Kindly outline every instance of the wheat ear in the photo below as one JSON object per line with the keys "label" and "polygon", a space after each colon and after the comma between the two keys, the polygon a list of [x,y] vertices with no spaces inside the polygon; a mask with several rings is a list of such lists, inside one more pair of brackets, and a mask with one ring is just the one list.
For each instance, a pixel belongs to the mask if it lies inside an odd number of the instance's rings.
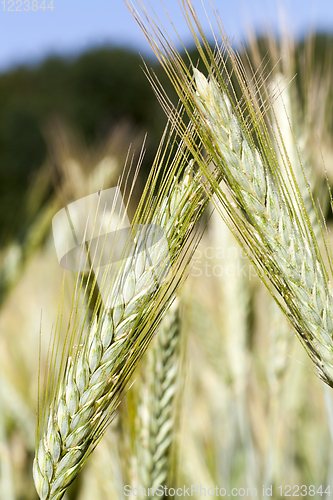
{"label": "wheat ear", "polygon": [[180,354],[180,333],[181,329],[179,303],[177,297],[163,319],[153,344],[147,353],[148,357],[146,378],[147,394],[144,403],[139,409],[139,414],[141,425],[142,442],[139,449],[141,457],[139,455],[142,483],[147,488],[156,488],[160,485],[165,485],[170,471],[170,454],[175,422],[175,401],[179,380]]}
{"label": "wheat ear", "polygon": [[[117,283],[118,302],[113,309],[104,311],[103,315],[93,321],[81,348],[77,349],[74,356],[69,358],[64,375],[53,398],[44,411],[44,425],[40,424],[39,440],[33,470],[36,488],[41,500],[58,500],[62,498],[68,485],[73,481],[103,434],[118,404],[125,385],[152,337],[161,314],[158,310],[158,305],[166,307],[172,295],[165,284],[152,294],[147,287],[152,264],[143,258],[144,253],[138,251],[130,266],[124,274],[121,284]],[[168,241],[172,264],[176,264],[186,246],[186,242],[192,229],[202,210],[204,204],[202,187],[199,174],[193,178],[191,164],[180,182],[176,176],[171,183],[168,196],[156,207],[153,222],[160,225],[164,230]],[[160,249],[159,245],[155,245],[153,256],[154,266],[158,262]]]}
{"label": "wheat ear", "polygon": [[[329,285],[329,274],[325,267],[311,223],[291,166],[287,162],[288,182],[283,179],[271,138],[264,114],[269,103],[268,91],[263,97],[262,87],[266,84],[263,77],[258,84],[255,74],[250,81],[239,57],[232,48],[226,37],[218,15],[215,13],[223,45],[217,43],[214,52],[208,42],[191,0],[181,0],[182,8],[203,64],[209,74],[209,79],[194,68],[194,84],[186,64],[159,23],[139,1],[145,21],[131,4],[131,10],[170,78],[191,119],[197,135],[207,152],[207,159],[202,158],[197,142],[190,140],[188,146],[197,160],[222,205],[227,212],[227,221],[249,255],[259,274],[296,330],[298,336],[317,368],[320,376],[327,383],[333,387],[333,300]],[[236,79],[242,98],[237,99],[232,77]],[[184,126],[178,118],[177,125],[180,132]],[[326,250],[331,272],[332,266],[330,255]],[[280,137],[283,145],[283,131],[279,130]],[[232,200],[226,195],[226,188]],[[211,163],[215,166],[212,172]]]}
{"label": "wheat ear", "polygon": [[264,264],[271,280],[278,285],[278,291],[283,295],[288,307],[288,314],[299,334],[307,350],[314,361],[323,380],[333,385],[333,300],[329,289],[326,270],[324,268],[304,205],[299,207],[304,218],[298,223],[294,220],[295,210],[290,204],[277,179],[273,177],[273,173],[259,151],[249,139],[242,128],[227,94],[221,90],[213,79],[209,81],[195,68],[195,76],[197,92],[197,102],[205,129],[213,140],[219,160],[218,168],[223,170],[224,177],[239,206],[247,217],[247,232],[252,228],[256,245],[264,259]]}

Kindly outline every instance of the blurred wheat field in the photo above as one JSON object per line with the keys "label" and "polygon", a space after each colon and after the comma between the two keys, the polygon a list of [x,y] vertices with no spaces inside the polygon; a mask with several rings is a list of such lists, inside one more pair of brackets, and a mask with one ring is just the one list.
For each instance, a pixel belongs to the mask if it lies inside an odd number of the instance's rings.
{"label": "blurred wheat field", "polygon": [[[180,316],[179,347],[172,426],[168,443],[167,484],[173,488],[196,485],[206,488],[257,488],[258,498],[262,498],[262,487],[274,486],[272,498],[280,498],[278,485],[322,485],[324,491],[333,481],[333,394],[319,379],[308,357],[295,337],[293,331],[261,282],[230,231],[215,211],[207,219],[207,229],[194,255],[188,278],[180,294]],[[55,327],[63,275],[55,255],[51,227],[52,217],[64,204],[116,184],[127,158],[129,144],[138,153],[142,138],[121,125],[99,149],[81,145],[62,122],[54,122],[45,132],[49,150],[48,161],[40,168],[26,202],[32,221],[24,237],[1,247],[0,260],[0,500],[31,500],[37,498],[31,473],[35,442],[35,418],[40,330],[43,353],[47,352],[50,333]],[[333,156],[330,115],[324,112],[331,109],[331,76],[326,67],[322,74],[311,65],[311,38],[301,61],[297,60],[292,42],[286,39],[283,57],[278,62],[280,47],[273,38],[269,39],[272,89],[278,93],[283,89],[281,102],[277,97],[274,111],[289,134],[287,113],[304,159],[304,164],[315,199],[319,198],[323,211],[329,212],[322,157],[330,176]],[[142,449],[148,446],[141,432],[144,426],[140,415],[150,381],[157,369],[150,357],[158,342],[159,332],[131,380],[130,388],[118,410],[118,414],[77,480],[64,496],[65,500],[124,498],[124,485],[142,486]],[[66,271],[64,313],[68,315],[74,276]],[[250,56],[259,64],[262,55],[254,37],[249,47]],[[42,203],[43,195],[52,186],[52,194],[47,203]],[[300,78],[289,82],[301,65]],[[198,489],[192,496],[202,498]]]}

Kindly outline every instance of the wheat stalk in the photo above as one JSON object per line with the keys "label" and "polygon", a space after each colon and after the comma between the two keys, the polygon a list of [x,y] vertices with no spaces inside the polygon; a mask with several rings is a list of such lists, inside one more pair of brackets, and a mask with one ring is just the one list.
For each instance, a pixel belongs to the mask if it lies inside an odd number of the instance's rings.
{"label": "wheat stalk", "polygon": [[[186,263],[186,249],[190,242],[191,231],[206,203],[204,193],[199,174],[193,176],[193,168],[181,146],[173,158],[172,168],[165,170],[159,194],[168,193],[162,200],[152,201],[153,188],[161,168],[169,166],[163,155],[157,157],[158,166],[138,208],[154,215],[150,220],[164,229],[168,243],[171,263],[173,267],[171,278],[165,278],[163,284],[151,293],[151,273],[165,256],[158,242],[150,251],[151,262],[144,258],[138,244],[133,258],[116,281],[111,293],[117,296],[116,305],[110,310],[106,308],[103,314],[94,318],[85,337],[79,339],[82,346],[73,351],[73,340],[70,345],[70,354],[63,374],[58,377],[56,388],[40,411],[40,421],[38,426],[37,447],[33,470],[36,488],[41,500],[57,500],[62,498],[67,487],[76,477],[89,455],[100,440],[118,405],[126,383],[149,343],[160,320],[181,281],[176,273],[182,263]],[[187,165],[183,178],[179,180],[179,173]],[[178,176],[174,175],[177,166]]]}
{"label": "wheat stalk", "polygon": [[[209,78],[194,68],[194,83],[187,65],[175,48],[165,32],[142,5],[146,23],[132,6],[132,11],[171,80],[191,119],[197,134],[207,152],[207,160],[199,154],[198,144],[193,141],[188,144],[222,205],[227,212],[227,221],[248,253],[260,276],[295,329],[300,340],[316,366],[320,377],[328,384],[333,386],[333,299],[329,284],[329,275],[332,269],[329,251],[325,251],[331,268],[326,269],[307,211],[288,158],[285,167],[288,174],[288,181],[283,178],[274,149],[274,134],[271,124],[265,120],[266,109],[270,103],[260,90],[266,86],[263,76],[257,83],[255,73],[249,81],[240,59],[226,39],[219,17],[215,14],[224,46],[216,44],[214,52],[210,47],[191,0],[182,0],[183,11]],[[237,98],[232,82],[231,71],[241,91],[241,99]],[[283,146],[283,132],[278,128],[281,141]],[[184,126],[178,121],[177,127],[180,132]],[[226,55],[232,70],[228,70]],[[210,161],[214,166],[214,171],[210,166]]]}
{"label": "wheat stalk", "polygon": [[[218,294],[219,322],[222,328],[223,336],[223,346],[226,352],[226,364],[234,401],[235,425],[236,441],[240,441],[239,450],[244,458],[245,477],[248,484],[258,484],[257,469],[257,459],[253,439],[247,397],[250,368],[248,346],[250,334],[249,319],[251,312],[251,284],[249,278],[250,264],[247,260],[241,258],[237,246],[237,242],[217,211],[214,211],[210,220],[213,240],[215,251],[224,251],[223,266],[224,275],[220,276],[218,280]],[[230,456],[237,456],[236,450],[228,451]],[[246,268],[245,277],[238,269]]]}

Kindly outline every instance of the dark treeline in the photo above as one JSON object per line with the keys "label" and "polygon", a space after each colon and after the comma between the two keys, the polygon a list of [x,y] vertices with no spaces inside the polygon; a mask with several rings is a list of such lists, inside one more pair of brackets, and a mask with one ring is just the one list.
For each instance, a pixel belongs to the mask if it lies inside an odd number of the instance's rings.
{"label": "dark treeline", "polygon": [[[90,51],[74,59],[50,57],[36,67],[19,67],[0,75],[0,235],[10,235],[13,217],[24,225],[24,195],[32,175],[45,161],[47,150],[43,132],[46,122],[53,116],[59,116],[84,138],[85,143],[92,145],[106,137],[116,124],[125,119],[136,129],[148,133],[147,152],[143,168],[148,168],[154,156],[164,127],[166,123],[166,118],[142,69],[143,64],[140,56],[126,50],[110,48],[104,48]],[[332,69],[332,53],[333,39],[325,34],[316,37],[314,56],[314,64]],[[148,66],[153,68],[163,86],[173,96],[173,91],[164,73],[155,62],[148,61]],[[263,56],[268,48],[264,39],[259,44]],[[302,43],[298,50],[302,51]],[[192,60],[196,60],[194,52]]]}
{"label": "dark treeline", "polygon": [[[120,120],[126,120],[134,128],[148,133],[146,163],[152,160],[153,154],[166,122],[165,116],[142,69],[143,64],[140,56],[126,50],[107,48],[87,52],[73,60],[59,57],[50,57],[36,67],[20,67],[0,75],[0,233],[8,233],[15,217],[15,227],[20,224],[20,218],[24,226],[24,195],[34,172],[41,166],[47,154],[47,150],[44,132],[47,122],[54,117],[60,117],[91,146],[102,141]],[[163,79],[163,71],[159,76]]]}

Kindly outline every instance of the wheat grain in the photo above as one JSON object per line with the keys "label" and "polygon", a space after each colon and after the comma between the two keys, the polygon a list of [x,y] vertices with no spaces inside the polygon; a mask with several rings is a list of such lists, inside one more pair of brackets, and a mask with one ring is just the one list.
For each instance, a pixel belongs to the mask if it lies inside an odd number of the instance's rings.
{"label": "wheat grain", "polygon": [[[272,80],[269,86],[269,90],[272,96],[278,93],[278,97],[272,102],[271,111],[275,118],[272,123],[274,136],[274,144],[280,169],[286,183],[288,183],[288,173],[285,168],[289,161],[292,166],[296,182],[302,197],[312,227],[316,237],[317,241],[321,241],[321,231],[318,223],[317,216],[309,190],[308,184],[314,187],[316,177],[320,178],[319,171],[316,176],[316,170],[314,164],[314,154],[313,147],[306,146],[309,144],[309,136],[314,133],[314,129],[296,118],[301,114],[300,111],[299,95],[294,95],[291,91],[290,87],[285,88],[282,94],[281,85],[283,78],[279,72]],[[321,204],[322,210],[325,210],[328,193],[323,193]],[[298,155],[297,144],[302,154],[302,166],[298,159]],[[297,207],[297,199],[295,197],[292,201],[294,207]],[[283,132],[283,136],[280,136],[279,129]],[[307,121],[311,121],[311,117],[307,117]],[[298,212],[298,218],[303,216]],[[311,187],[312,194],[315,191]],[[304,173],[308,176],[306,180]],[[322,177],[324,172],[320,172]],[[289,190],[292,191],[291,185]]]}

